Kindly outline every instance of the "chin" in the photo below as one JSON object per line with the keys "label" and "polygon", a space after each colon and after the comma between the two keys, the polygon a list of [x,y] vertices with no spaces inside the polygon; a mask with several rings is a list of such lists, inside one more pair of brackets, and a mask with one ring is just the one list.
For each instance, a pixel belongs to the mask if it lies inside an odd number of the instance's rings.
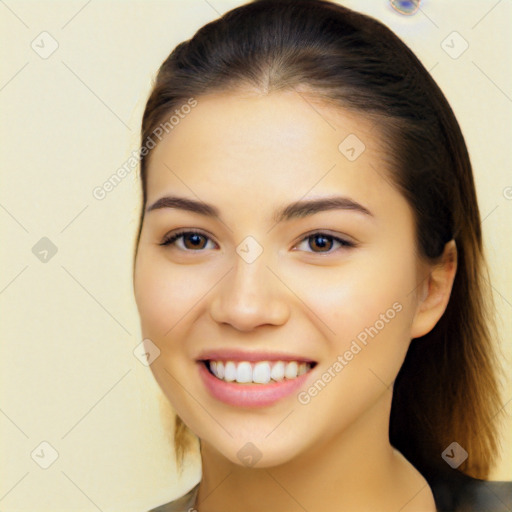
{"label": "chin", "polygon": [[282,437],[278,436],[273,440],[265,439],[266,434],[261,436],[261,434],[252,436],[245,432],[238,437],[235,433],[233,438],[215,439],[205,439],[209,445],[214,447],[218,454],[224,457],[234,464],[243,467],[260,469],[274,467],[288,463],[299,455],[304,450],[304,446],[298,442],[298,440],[288,438],[288,442],[284,443]]}

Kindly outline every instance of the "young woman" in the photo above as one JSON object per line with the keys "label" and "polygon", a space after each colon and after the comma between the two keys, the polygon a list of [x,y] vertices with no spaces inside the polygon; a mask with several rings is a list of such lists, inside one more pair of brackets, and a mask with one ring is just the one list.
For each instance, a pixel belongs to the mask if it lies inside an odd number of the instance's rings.
{"label": "young woman", "polygon": [[361,511],[510,510],[511,483],[485,482],[497,454],[497,423],[501,407],[486,285],[480,219],[470,162],[460,128],[442,92],[413,53],[382,23],[333,3],[316,0],[258,0],[235,9],[200,29],[191,40],[181,43],[162,64],[143,116],[141,158],[143,205],[134,263],[134,290],[148,352],[160,350],[150,369],[177,413],[175,439],[179,465],[192,439],[199,439],[202,467],[202,480],[183,497],[153,511],[197,510],[201,512],[266,511]]}

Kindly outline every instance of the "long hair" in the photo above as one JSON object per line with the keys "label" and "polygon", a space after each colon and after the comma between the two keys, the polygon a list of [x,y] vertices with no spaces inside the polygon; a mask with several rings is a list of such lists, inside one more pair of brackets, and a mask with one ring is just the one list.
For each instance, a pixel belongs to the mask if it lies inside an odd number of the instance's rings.
{"label": "long hair", "polygon": [[[458,266],[447,310],[430,333],[412,341],[402,367],[395,381],[390,420],[389,440],[417,469],[425,468],[439,460],[444,449],[456,440],[470,455],[459,469],[472,477],[487,478],[499,446],[497,433],[500,405],[498,364],[494,342],[494,318],[482,245],[481,223],[470,160],[460,127],[443,93],[415,55],[392,31],[379,21],[331,2],[319,0],[257,0],[236,8],[198,30],[192,38],[179,44],[161,65],[143,115],[141,136],[144,143],[175,110],[202,95],[250,88],[264,94],[279,90],[307,90],[317,98],[367,117],[380,127],[393,168],[392,180],[411,206],[414,215],[419,255],[434,264],[441,255],[446,242],[455,239],[458,251]],[[143,204],[135,250],[136,255],[146,201],[146,179],[151,150],[139,155]],[[177,415],[175,430],[175,446],[179,467],[185,450],[186,427]]]}

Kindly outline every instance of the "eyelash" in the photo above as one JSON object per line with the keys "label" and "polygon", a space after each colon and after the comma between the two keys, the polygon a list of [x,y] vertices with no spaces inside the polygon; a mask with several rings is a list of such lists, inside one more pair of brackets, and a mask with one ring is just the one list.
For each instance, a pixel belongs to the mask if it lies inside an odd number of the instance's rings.
{"label": "eyelash", "polygon": [[[199,235],[211,240],[209,236],[199,231],[194,231],[182,230],[166,236],[160,245],[161,246],[174,246],[176,241],[186,235]],[[348,249],[356,246],[356,244],[352,242],[321,231],[316,231],[305,236],[299,243],[299,244],[321,234],[323,238],[331,239],[340,244],[342,248]],[[332,254],[336,250],[323,251],[305,251],[315,254]],[[186,249],[180,249],[185,252],[203,252],[205,249],[194,250]]]}

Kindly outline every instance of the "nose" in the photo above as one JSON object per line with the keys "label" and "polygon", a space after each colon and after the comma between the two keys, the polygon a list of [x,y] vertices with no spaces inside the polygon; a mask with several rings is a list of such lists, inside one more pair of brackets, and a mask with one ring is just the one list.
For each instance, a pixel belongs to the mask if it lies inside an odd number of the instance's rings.
{"label": "nose", "polygon": [[210,305],[210,315],[218,324],[228,324],[240,331],[250,331],[259,326],[268,325],[283,325],[289,317],[289,304],[286,298],[286,288],[273,271],[268,268],[262,256],[250,264],[238,257],[233,268],[215,289],[215,295]]}

